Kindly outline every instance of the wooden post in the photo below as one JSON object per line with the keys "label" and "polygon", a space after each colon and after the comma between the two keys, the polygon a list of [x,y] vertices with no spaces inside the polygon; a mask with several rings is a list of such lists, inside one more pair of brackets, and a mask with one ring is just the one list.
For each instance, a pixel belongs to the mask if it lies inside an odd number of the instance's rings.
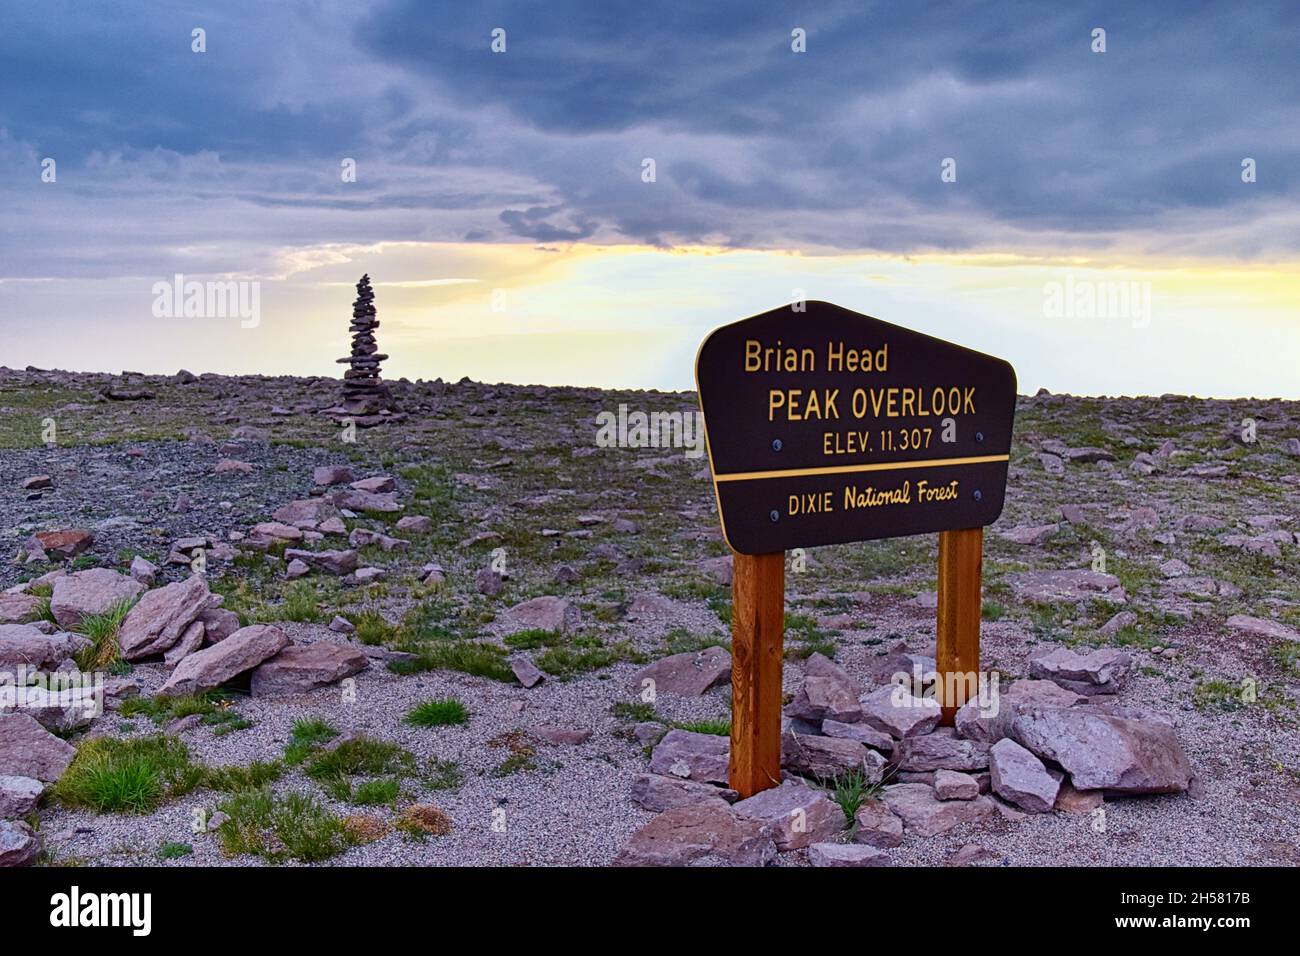
{"label": "wooden post", "polygon": [[733,577],[732,716],[729,784],[743,799],[780,783],[780,744],[784,607],[784,552],[750,556],[733,552]]}
{"label": "wooden post", "polygon": [[936,698],[942,707],[942,725],[952,726],[956,710],[978,689],[961,679],[971,674],[977,682],[980,665],[979,639],[982,608],[982,528],[942,531],[939,537],[937,602],[937,679]]}

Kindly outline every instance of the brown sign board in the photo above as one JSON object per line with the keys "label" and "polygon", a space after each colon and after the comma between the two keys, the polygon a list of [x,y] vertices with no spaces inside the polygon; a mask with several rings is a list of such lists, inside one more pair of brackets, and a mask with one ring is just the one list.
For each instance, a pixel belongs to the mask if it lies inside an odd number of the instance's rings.
{"label": "brown sign board", "polygon": [[978,527],[994,523],[1003,507],[1016,397],[1016,373],[1006,361],[825,302],[809,301],[775,309],[714,330],[701,345],[696,360],[696,379],[724,538],[736,553],[754,555],[817,546]]}

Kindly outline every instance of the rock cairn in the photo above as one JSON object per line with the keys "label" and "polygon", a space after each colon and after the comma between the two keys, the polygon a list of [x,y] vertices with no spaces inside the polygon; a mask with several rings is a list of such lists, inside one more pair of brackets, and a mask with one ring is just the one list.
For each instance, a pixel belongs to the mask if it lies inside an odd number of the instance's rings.
{"label": "rock cairn", "polygon": [[389,356],[378,352],[374,331],[379,326],[373,301],[374,295],[367,273],[356,285],[358,296],[354,304],[352,321],[349,328],[352,333],[351,356],[338,359],[338,363],[345,363],[351,366],[344,374],[343,409],[350,414],[372,414],[393,408],[391,394],[380,376],[380,363]]}

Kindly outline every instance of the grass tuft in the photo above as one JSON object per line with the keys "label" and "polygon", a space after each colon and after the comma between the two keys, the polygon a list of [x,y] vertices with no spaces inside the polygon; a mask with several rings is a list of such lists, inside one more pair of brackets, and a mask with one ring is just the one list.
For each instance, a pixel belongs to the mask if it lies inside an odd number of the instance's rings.
{"label": "grass tuft", "polygon": [[425,727],[459,725],[468,722],[470,714],[463,703],[456,699],[448,697],[427,700],[419,704],[407,713],[404,721],[412,726]]}
{"label": "grass tuft", "polygon": [[68,806],[89,808],[101,812],[147,813],[155,809],[166,800],[189,793],[203,781],[205,769],[191,760],[187,746],[176,737],[159,735],[121,740],[106,737],[90,739],[82,743],[69,767],[53,788],[54,795]]}
{"label": "grass tuft", "polygon": [[267,789],[240,791],[217,806],[228,818],[216,830],[224,851],[230,855],[253,854],[273,862],[292,860],[308,863],[321,861],[344,851],[355,842],[345,822],[311,795],[295,792],[278,797]]}

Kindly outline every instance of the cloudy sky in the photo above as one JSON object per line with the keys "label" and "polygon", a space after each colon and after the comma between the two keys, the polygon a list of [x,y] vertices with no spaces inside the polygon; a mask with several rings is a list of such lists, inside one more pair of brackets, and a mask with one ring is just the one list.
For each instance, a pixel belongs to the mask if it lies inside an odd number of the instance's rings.
{"label": "cloudy sky", "polygon": [[[119,1],[7,4],[0,50],[0,364],[83,369],[337,374],[356,277],[373,275],[390,376],[689,388],[694,349],[710,328],[806,294],[1008,357],[1024,390],[1300,396],[1300,3],[990,4],[643,2],[458,3],[399,0],[177,3]],[[185,279],[258,283],[256,323],[225,316],[158,316],[155,285]],[[1088,315],[1087,296],[1125,293],[1118,314]],[[505,30],[505,52],[491,51],[493,30]],[[806,53],[791,50],[796,27],[806,35]],[[1105,29],[1105,53],[1094,52],[1094,28]],[[193,52],[195,28],[205,31],[206,52]]]}

